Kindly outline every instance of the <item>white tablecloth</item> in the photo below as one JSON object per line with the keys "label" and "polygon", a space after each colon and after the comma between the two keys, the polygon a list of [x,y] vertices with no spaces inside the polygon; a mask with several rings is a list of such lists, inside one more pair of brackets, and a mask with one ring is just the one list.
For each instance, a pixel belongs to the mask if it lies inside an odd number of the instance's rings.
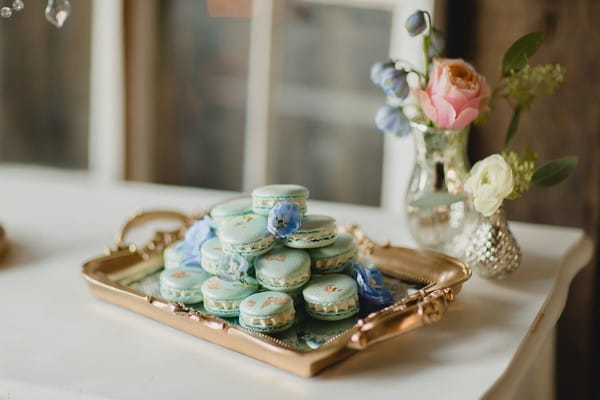
{"label": "white tablecloth", "polygon": [[[178,331],[91,296],[79,272],[83,261],[100,254],[104,247],[111,245],[114,233],[127,216],[140,209],[173,208],[193,212],[228,197],[231,193],[142,184],[94,185],[85,176],[54,172],[0,168],[0,220],[9,234],[12,249],[0,266],[0,399],[77,399],[81,398],[142,399],[229,398],[260,399],[358,398],[365,399],[431,398],[438,397],[462,399],[509,396],[532,363],[564,307],[570,281],[591,256],[591,244],[581,230],[516,223],[511,225],[525,253],[521,270],[502,281],[487,281],[474,276],[466,285],[441,322],[368,349],[310,379],[301,378]],[[357,223],[374,239],[412,246],[402,216],[387,215],[376,208],[313,202],[310,211],[333,214],[341,224]]]}

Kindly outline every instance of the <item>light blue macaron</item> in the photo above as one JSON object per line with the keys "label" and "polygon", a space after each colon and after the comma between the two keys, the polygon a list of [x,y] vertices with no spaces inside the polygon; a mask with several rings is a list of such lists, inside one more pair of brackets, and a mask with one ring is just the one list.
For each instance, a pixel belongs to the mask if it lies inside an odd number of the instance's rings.
{"label": "light blue macaron", "polygon": [[359,302],[357,286],[354,280],[347,275],[339,274],[328,274],[314,277],[303,290],[306,311],[312,317],[323,320],[339,320],[344,319],[356,314],[359,310]]}
{"label": "light blue macaron", "polygon": [[202,294],[204,298],[204,307],[207,312],[214,315],[222,317],[237,317],[239,314],[239,307],[242,300],[256,292],[258,289],[258,284],[256,280],[249,277],[245,279],[250,283],[256,283],[248,285],[238,281],[226,281],[215,277],[211,277],[205,281],[202,287]]}
{"label": "light blue macaron", "polygon": [[308,189],[300,185],[286,184],[279,184],[260,187],[253,190],[252,195],[254,213],[264,215],[268,215],[274,205],[283,200],[294,202],[298,205],[302,213],[306,213],[307,207],[307,202],[309,195]]}
{"label": "light blue macaron", "polygon": [[295,317],[295,310],[292,298],[284,292],[270,291],[252,294],[241,302],[240,308],[239,323],[244,327],[252,329],[257,331],[269,333],[280,332],[287,329],[293,325]]}
{"label": "light blue macaron", "polygon": [[323,215],[306,215],[303,219],[300,228],[285,238],[285,245],[289,247],[306,249],[311,248],[315,248],[328,246],[334,243],[337,235],[335,219],[331,217]]}
{"label": "light blue macaron", "polygon": [[273,246],[275,242],[275,236],[268,231],[267,226],[267,217],[255,214],[247,214],[247,215],[232,217],[227,219],[219,228],[219,238],[222,245],[223,251],[237,253],[250,259],[255,256],[268,252]]}
{"label": "light blue macaron", "polygon": [[280,246],[256,258],[254,262],[256,277],[261,285],[268,289],[278,291],[293,291],[303,286],[309,281],[311,274],[310,266],[311,262],[309,254],[304,250],[288,248]]}
{"label": "light blue macaron", "polygon": [[166,269],[160,274],[160,292],[163,297],[169,300],[182,302],[186,304],[194,304],[202,301],[203,297],[201,289],[204,282],[212,276],[200,268],[190,267],[176,267],[178,268]]}
{"label": "light blue macaron", "polygon": [[334,273],[343,271],[346,267],[348,263],[356,259],[357,253],[357,247],[355,243],[354,238],[350,233],[339,233],[336,238],[334,243],[328,246],[312,249],[309,250],[312,263],[312,268],[315,273]]}
{"label": "light blue macaron", "polygon": [[184,245],[182,240],[175,242],[164,249],[163,255],[164,265],[165,269],[170,269],[179,267],[182,265],[183,257],[183,249]]}
{"label": "light blue macaron", "polygon": [[204,270],[211,274],[217,274],[217,270],[219,263],[219,261],[223,253],[222,246],[219,238],[215,237],[208,240],[202,245],[201,250],[201,265]]}
{"label": "light blue macaron", "polygon": [[223,222],[228,218],[243,215],[249,214],[253,212],[252,199],[253,198],[247,197],[227,201],[216,206],[211,210],[210,214],[213,219],[217,225],[221,224]]}

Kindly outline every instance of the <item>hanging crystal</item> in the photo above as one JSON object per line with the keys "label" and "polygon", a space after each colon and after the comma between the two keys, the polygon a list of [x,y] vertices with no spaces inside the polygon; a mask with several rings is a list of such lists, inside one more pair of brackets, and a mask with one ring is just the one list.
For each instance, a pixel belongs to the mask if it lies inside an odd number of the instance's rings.
{"label": "hanging crystal", "polygon": [[47,20],[58,28],[62,27],[69,15],[71,11],[71,5],[69,0],[48,0],[48,2],[45,11],[45,15]]}
{"label": "hanging crystal", "polygon": [[20,11],[24,9],[24,2],[21,0],[14,0],[12,4],[12,9],[15,11]]}
{"label": "hanging crystal", "polygon": [[0,8],[0,16],[2,16],[4,18],[10,18],[12,15],[12,10],[10,7],[6,6]]}

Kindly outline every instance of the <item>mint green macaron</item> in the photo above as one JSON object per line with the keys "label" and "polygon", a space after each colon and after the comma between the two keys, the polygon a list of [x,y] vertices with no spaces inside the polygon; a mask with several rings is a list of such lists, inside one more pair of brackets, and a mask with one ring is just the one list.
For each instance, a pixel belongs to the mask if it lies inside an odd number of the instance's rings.
{"label": "mint green macaron", "polygon": [[241,326],[261,332],[271,333],[280,332],[287,329],[293,325],[295,317],[295,310],[292,298],[284,292],[270,291],[253,294],[243,300],[240,306],[239,322]]}
{"label": "mint green macaron", "polygon": [[215,277],[211,277],[204,282],[202,286],[202,294],[204,298],[204,307],[207,312],[214,315],[222,317],[237,317],[239,314],[239,307],[242,300],[256,292],[259,288],[256,280],[249,277],[245,279],[250,283],[256,284],[244,284],[238,281],[226,281]]}
{"label": "mint green macaron", "polygon": [[306,287],[303,290],[306,311],[312,317],[323,320],[339,320],[344,319],[356,314],[359,310],[359,302],[357,286],[354,280],[347,275],[339,274],[328,274],[313,277]]}
{"label": "mint green macaron", "polygon": [[334,273],[343,271],[346,267],[348,263],[356,259],[357,253],[357,247],[355,243],[354,238],[350,233],[339,233],[336,238],[334,243],[328,246],[312,249],[309,250],[312,263],[312,268],[315,273]]}
{"label": "mint green macaron", "polygon": [[279,201],[286,200],[297,203],[302,213],[306,213],[307,207],[307,202],[309,195],[308,189],[300,185],[288,184],[275,184],[261,187],[254,189],[252,193],[253,209],[254,213],[264,215],[268,215],[273,206],[279,202]]}
{"label": "mint green macaron", "polygon": [[223,253],[222,246],[219,238],[215,237],[208,240],[202,245],[201,250],[201,265],[204,270],[211,274],[217,274],[217,270],[220,259]]}
{"label": "mint green macaron", "polygon": [[285,238],[285,245],[289,247],[306,249],[311,248],[315,248],[328,246],[334,243],[337,235],[335,219],[329,216],[321,215],[306,215],[303,219],[300,228]]}
{"label": "mint green macaron", "polygon": [[256,258],[254,262],[256,277],[261,285],[268,289],[278,291],[292,291],[303,286],[309,281],[311,274],[310,268],[311,262],[309,254],[304,250],[288,248],[280,246]]}
{"label": "mint green macaron", "polygon": [[222,245],[223,251],[237,253],[245,257],[250,258],[267,252],[273,247],[276,237],[267,230],[267,217],[255,214],[248,214],[229,218],[219,227],[219,238]]}
{"label": "mint green macaron", "polygon": [[223,222],[228,218],[243,215],[249,214],[253,212],[252,198],[248,197],[244,197],[227,201],[217,205],[209,212],[211,216],[217,225],[221,224]]}
{"label": "mint green macaron", "polygon": [[160,274],[160,292],[163,297],[169,300],[182,302],[186,304],[192,304],[200,302],[203,300],[202,290],[201,289],[204,282],[212,276],[200,268],[190,267],[176,267],[178,268],[166,269]]}
{"label": "mint green macaron", "polygon": [[175,242],[164,249],[163,255],[164,265],[165,269],[170,269],[180,267],[183,260],[183,241],[182,240]]}

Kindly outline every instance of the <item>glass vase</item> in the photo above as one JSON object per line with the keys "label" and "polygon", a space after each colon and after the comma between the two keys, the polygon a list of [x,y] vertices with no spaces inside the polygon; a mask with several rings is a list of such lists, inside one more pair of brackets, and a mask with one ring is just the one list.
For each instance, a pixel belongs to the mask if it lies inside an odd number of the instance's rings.
{"label": "glass vase", "polygon": [[478,274],[486,278],[494,278],[499,279],[518,269],[521,263],[521,250],[514,236],[510,230],[507,223],[506,214],[502,205],[495,213],[488,217],[483,216],[477,228],[473,233],[465,252],[465,260],[471,268],[475,270]]}
{"label": "glass vase", "polygon": [[445,253],[457,257],[462,257],[470,235],[477,225],[479,215],[474,209],[471,201],[464,191],[464,186],[470,166],[467,157],[468,126],[460,130],[440,129],[412,121],[411,128],[416,150],[414,169],[407,189],[405,201],[408,226],[415,241],[422,247]]}

